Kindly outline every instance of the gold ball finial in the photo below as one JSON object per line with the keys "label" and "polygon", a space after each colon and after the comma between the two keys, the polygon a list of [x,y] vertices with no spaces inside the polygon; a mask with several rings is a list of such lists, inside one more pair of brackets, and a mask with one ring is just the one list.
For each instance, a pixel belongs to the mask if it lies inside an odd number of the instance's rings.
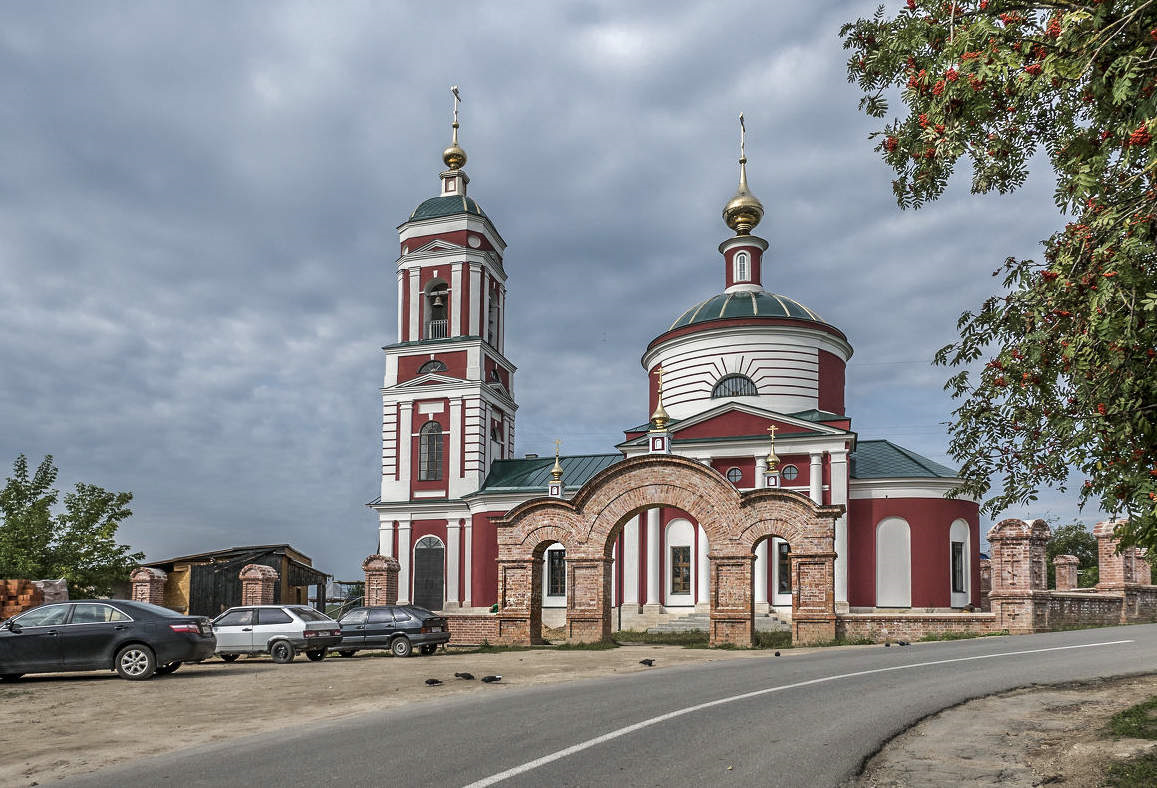
{"label": "gold ball finial", "polygon": [[780,459],[775,452],[775,434],[779,429],[773,424],[767,428],[771,438],[771,446],[768,454],[766,458],[767,472],[777,472]]}
{"label": "gold ball finial", "polygon": [[452,143],[443,152],[442,157],[444,162],[450,170],[457,170],[462,168],[466,162],[467,158],[465,151],[459,146],[458,135],[459,124],[458,119],[458,107],[461,100],[459,89],[457,85],[453,85],[450,89],[453,99]]}
{"label": "gold ball finial", "polygon": [[664,371],[661,365],[657,369],[657,405],[651,416],[651,420],[653,427],[657,430],[665,430],[669,422],[669,416],[663,405],[663,381]]}
{"label": "gold ball finial", "polygon": [[559,452],[561,441],[556,439],[554,442],[556,450],[555,453],[555,462],[550,472],[552,481],[557,482],[561,481],[563,474],[563,469],[560,463]]}
{"label": "gold ball finial", "polygon": [[742,112],[739,117],[741,131],[740,138],[740,178],[737,192],[725,206],[722,212],[723,221],[738,235],[747,235],[761,220],[764,214],[762,203],[752,194],[747,184],[746,167],[747,159],[745,153],[745,126]]}

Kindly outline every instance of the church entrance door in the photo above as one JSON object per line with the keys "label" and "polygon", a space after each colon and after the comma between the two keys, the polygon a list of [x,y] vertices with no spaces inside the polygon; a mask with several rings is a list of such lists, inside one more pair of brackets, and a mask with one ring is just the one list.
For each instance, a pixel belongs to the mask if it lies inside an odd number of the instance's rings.
{"label": "church entrance door", "polygon": [[427,536],[419,540],[414,550],[414,588],[413,603],[417,606],[436,611],[443,607],[444,571],[444,559],[445,551],[443,543],[435,536]]}

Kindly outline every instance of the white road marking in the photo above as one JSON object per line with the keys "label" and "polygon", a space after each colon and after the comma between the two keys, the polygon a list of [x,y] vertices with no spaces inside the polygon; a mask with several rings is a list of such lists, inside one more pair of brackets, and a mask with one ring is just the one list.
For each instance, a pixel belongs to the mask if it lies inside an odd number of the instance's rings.
{"label": "white road marking", "polygon": [[489,786],[590,748],[613,740],[645,728],[697,711],[777,692],[849,678],[895,671],[953,663],[1058,651],[1133,643],[1133,639],[1115,641],[1035,649],[947,659],[873,669],[823,677],[780,686],[772,687],[706,702],[667,713],[621,728],[533,760],[483,779],[469,784],[464,788],[481,788]]}

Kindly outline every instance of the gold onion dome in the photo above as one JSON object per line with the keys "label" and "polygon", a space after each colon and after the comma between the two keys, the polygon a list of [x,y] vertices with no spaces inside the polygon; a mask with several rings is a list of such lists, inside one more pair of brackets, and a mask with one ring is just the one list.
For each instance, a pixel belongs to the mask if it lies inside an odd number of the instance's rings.
{"label": "gold onion dome", "polygon": [[457,130],[458,124],[455,122],[453,139],[452,143],[443,151],[442,158],[447,167],[452,170],[457,170],[462,168],[466,162],[467,158],[466,152],[459,145],[457,139]]}
{"label": "gold onion dome", "polygon": [[761,220],[764,214],[764,209],[761,202],[752,194],[747,184],[746,169],[746,157],[740,157],[740,177],[739,186],[736,193],[725,206],[722,212],[723,221],[738,235],[747,235]]}

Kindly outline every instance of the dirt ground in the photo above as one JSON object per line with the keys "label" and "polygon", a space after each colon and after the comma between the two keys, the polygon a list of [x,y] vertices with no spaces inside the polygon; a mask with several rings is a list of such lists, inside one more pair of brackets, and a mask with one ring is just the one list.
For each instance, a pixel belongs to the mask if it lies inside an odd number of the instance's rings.
{"label": "dirt ground", "polygon": [[1157,675],[1017,690],[974,700],[932,715],[890,742],[867,766],[857,786],[916,786],[973,785],[1035,786],[1054,783],[1069,786],[1099,786],[1109,765],[1157,747],[1153,740],[1115,739],[1104,734],[1104,727],[1112,715],[1157,694]]}
{"label": "dirt ground", "polygon": [[[318,720],[330,720],[452,694],[507,691],[511,688],[645,670],[638,660],[651,656],[659,667],[768,656],[766,651],[726,651],[643,645],[598,651],[535,650],[489,654],[444,654],[400,660],[372,652],[310,664],[301,657],[291,665],[274,665],[267,657],[184,666],[173,675],[144,682],[126,682],[109,673],[38,675],[0,686],[0,786],[35,785],[169,751],[237,736],[239,729],[228,720],[232,714],[246,720],[245,733],[265,732]],[[1043,689],[1020,690],[969,702],[932,716],[893,740],[870,762],[860,786],[924,786],[954,784],[1024,786],[1055,782],[1078,786],[1097,785],[1109,759],[1137,753],[1154,742],[1103,741],[1098,734],[1110,715],[1157,692],[1157,675]],[[456,680],[452,673],[467,670],[477,675],[502,674],[500,684]],[[442,678],[444,685],[427,688],[425,678]],[[794,649],[784,656],[801,657],[810,650]]]}

